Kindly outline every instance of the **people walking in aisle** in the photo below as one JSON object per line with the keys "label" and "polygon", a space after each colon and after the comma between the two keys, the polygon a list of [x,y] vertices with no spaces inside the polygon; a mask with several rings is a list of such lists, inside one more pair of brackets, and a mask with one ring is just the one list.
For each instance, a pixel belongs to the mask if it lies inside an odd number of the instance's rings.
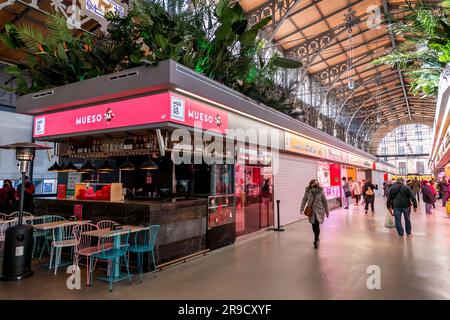
{"label": "people walking in aisle", "polygon": [[412,191],[418,202],[419,204],[420,202],[420,197],[421,185],[419,180],[418,180],[416,176],[411,182],[411,187]]}
{"label": "people walking in aisle", "polygon": [[313,178],[310,182],[305,192],[301,205],[300,212],[303,213],[305,212],[305,207],[311,208],[312,214],[308,217],[309,221],[312,225],[314,236],[314,248],[318,248],[320,240],[320,224],[324,223],[325,215],[328,219],[329,215],[329,212],[326,198],[322,187],[319,186],[319,182]]}
{"label": "people walking in aisle", "polygon": [[446,177],[443,177],[440,183],[441,184],[442,196],[442,206],[445,207],[448,199],[448,183]]}
{"label": "people walking in aisle", "polygon": [[374,207],[375,194],[375,190],[378,190],[378,185],[374,185],[371,178],[368,178],[366,182],[363,188],[363,189],[365,196],[365,214],[367,214],[369,205],[371,206],[371,212],[373,213],[375,212]]}
{"label": "people walking in aisle", "polygon": [[[342,180],[342,185],[344,204],[344,209],[349,209],[349,207],[351,196],[351,190],[350,183],[348,182],[346,177],[343,177]],[[351,179],[350,177],[349,179]]]}
{"label": "people walking in aisle", "polygon": [[9,214],[15,210],[15,201],[16,203],[15,194],[15,190],[12,184],[12,180],[7,179],[5,180],[4,180],[2,188],[0,190],[0,212]]}
{"label": "people walking in aisle", "polygon": [[409,238],[412,234],[412,230],[410,214],[411,212],[411,202],[416,213],[417,209],[417,201],[410,187],[404,184],[404,180],[400,178],[394,183],[389,192],[387,201],[387,205],[388,209],[394,211],[395,223],[396,229],[400,237],[404,237],[404,230],[402,224],[402,215],[404,216],[406,233]]}
{"label": "people walking in aisle", "polygon": [[435,181],[436,180],[432,179],[428,182],[430,183],[430,187],[429,185],[431,191],[433,195],[433,198],[434,200],[432,205],[434,209],[436,208],[435,204],[438,194],[438,193],[435,187]]}
{"label": "people walking in aisle", "polygon": [[361,197],[361,187],[359,182],[355,181],[351,184],[351,190],[352,192],[355,197],[356,201],[356,205],[358,205]]}
{"label": "people walking in aisle", "polygon": [[435,198],[430,188],[430,183],[426,180],[424,180],[423,183],[421,191],[422,193],[423,200],[425,204],[425,210],[427,214],[431,214],[431,208],[432,208],[435,201]]}

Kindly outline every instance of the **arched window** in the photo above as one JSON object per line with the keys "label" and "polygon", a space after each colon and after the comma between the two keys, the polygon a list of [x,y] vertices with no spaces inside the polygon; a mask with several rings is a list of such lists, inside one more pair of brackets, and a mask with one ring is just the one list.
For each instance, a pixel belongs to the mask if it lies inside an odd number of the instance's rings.
{"label": "arched window", "polygon": [[380,155],[394,155],[399,156],[410,155],[422,155],[429,154],[431,150],[431,128],[425,125],[419,124],[409,124],[407,125],[400,126],[388,133],[380,142],[377,152]]}

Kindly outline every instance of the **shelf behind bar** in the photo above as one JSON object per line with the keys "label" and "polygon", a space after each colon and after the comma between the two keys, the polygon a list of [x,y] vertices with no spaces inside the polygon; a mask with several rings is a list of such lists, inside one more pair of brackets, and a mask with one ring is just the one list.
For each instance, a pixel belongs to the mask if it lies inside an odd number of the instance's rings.
{"label": "shelf behind bar", "polygon": [[91,159],[105,159],[113,157],[129,156],[133,156],[148,155],[155,153],[153,152],[158,152],[158,149],[139,149],[135,150],[121,150],[117,151],[99,152],[80,153],[66,154],[59,154],[59,156],[64,157],[74,158]]}

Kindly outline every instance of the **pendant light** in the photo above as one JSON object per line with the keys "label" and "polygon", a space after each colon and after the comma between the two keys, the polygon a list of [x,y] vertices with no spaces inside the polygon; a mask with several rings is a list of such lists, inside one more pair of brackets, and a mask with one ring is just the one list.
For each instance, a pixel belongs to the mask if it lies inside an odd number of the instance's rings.
{"label": "pendant light", "polygon": [[80,167],[79,172],[94,172],[98,170],[91,164],[90,160],[88,160]]}
{"label": "pendant light", "polygon": [[62,170],[62,168],[57,162],[56,160],[55,163],[51,166],[48,169],[49,172],[61,172]]}
{"label": "pendant light", "polygon": [[105,160],[103,164],[98,168],[98,172],[101,173],[110,173],[115,171],[114,167],[112,167],[108,160]]}
{"label": "pendant light", "polygon": [[119,170],[125,171],[129,171],[136,170],[136,168],[134,164],[130,161],[129,162],[128,158],[120,165]]}
{"label": "pendant light", "polygon": [[156,170],[158,169],[158,165],[149,157],[140,167],[141,169],[146,170]]}
{"label": "pendant light", "polygon": [[78,170],[78,168],[74,165],[72,161],[69,161],[69,163],[63,166],[61,170],[61,172],[77,172]]}

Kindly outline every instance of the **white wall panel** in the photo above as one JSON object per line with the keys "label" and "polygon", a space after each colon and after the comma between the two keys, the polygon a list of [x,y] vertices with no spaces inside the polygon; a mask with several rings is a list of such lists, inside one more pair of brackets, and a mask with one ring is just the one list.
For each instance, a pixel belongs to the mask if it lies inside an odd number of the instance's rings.
{"label": "white wall panel", "polygon": [[317,169],[316,160],[294,155],[280,154],[279,167],[278,173],[274,175],[274,186],[275,222],[277,218],[276,213],[276,200],[280,200],[280,217],[281,225],[285,225],[299,220],[300,218],[299,212],[301,201],[304,195],[306,186],[308,185],[311,179],[317,179]]}

